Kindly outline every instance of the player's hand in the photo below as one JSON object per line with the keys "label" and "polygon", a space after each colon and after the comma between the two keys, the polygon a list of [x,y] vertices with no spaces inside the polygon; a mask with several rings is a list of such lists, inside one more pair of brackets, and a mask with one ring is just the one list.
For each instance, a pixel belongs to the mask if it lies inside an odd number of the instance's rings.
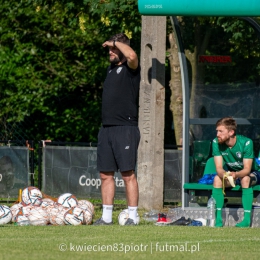
{"label": "player's hand", "polygon": [[113,41],[106,41],[101,45],[104,47],[113,47]]}
{"label": "player's hand", "polygon": [[231,171],[230,176],[232,176],[235,181],[237,179],[236,172],[232,172]]}
{"label": "player's hand", "polygon": [[236,183],[235,185],[236,172],[231,172],[229,171],[225,173],[225,177],[228,181],[232,187],[235,187]]}

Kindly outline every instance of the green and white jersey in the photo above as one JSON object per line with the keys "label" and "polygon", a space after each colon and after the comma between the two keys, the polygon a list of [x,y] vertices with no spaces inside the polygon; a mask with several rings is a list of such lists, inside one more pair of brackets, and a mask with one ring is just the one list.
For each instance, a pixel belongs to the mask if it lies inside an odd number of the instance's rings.
{"label": "green and white jersey", "polygon": [[228,167],[229,170],[234,171],[239,171],[243,169],[243,159],[253,159],[252,169],[250,170],[255,170],[259,171],[260,169],[260,168],[256,162],[254,156],[253,142],[251,139],[241,135],[237,135],[236,137],[236,141],[235,145],[231,148],[228,147],[225,143],[223,144],[219,144],[217,138],[214,139],[212,145],[213,152],[213,156],[222,156],[224,161]]}

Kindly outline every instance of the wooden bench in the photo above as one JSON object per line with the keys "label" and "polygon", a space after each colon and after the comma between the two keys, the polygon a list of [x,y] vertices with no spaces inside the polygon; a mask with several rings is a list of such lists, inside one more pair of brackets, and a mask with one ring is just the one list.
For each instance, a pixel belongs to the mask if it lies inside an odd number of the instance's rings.
{"label": "wooden bench", "polygon": [[[184,187],[183,185],[184,190],[189,191],[194,191],[196,197],[197,196],[205,196],[210,197],[212,193],[213,185],[211,184],[190,183],[184,183]],[[242,188],[240,185],[236,185],[236,187],[232,188],[225,188],[226,197],[241,197],[242,195]],[[208,174],[212,174],[216,173],[216,170],[213,157],[212,157],[207,160],[207,161],[203,175]],[[260,202],[260,185],[255,185],[254,187],[253,185],[254,198],[258,198],[256,200]]]}

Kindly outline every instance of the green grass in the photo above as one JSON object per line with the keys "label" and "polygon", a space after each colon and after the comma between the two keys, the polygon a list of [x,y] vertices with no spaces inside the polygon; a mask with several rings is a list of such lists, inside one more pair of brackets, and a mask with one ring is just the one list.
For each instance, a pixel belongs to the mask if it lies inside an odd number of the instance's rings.
{"label": "green grass", "polygon": [[[137,226],[121,226],[117,224],[117,216],[121,209],[115,208],[113,215],[113,219],[115,223],[113,226],[52,226],[15,226],[11,224],[0,226],[0,260],[27,259],[34,259],[38,260],[45,259],[63,260],[92,259],[172,259],[234,259],[259,259],[260,230],[257,228],[249,228],[241,229],[233,227],[215,228],[204,227],[172,226],[156,226],[150,222],[146,222],[141,218],[141,223]],[[94,220],[100,217],[101,211],[98,206]],[[144,211],[140,210],[138,215],[142,216]],[[99,251],[92,251],[95,249]]]}

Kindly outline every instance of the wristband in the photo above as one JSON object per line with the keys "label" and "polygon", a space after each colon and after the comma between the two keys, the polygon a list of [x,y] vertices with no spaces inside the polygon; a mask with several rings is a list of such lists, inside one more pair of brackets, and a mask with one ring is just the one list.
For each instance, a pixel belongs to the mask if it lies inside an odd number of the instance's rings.
{"label": "wristband", "polygon": [[113,47],[116,47],[115,43],[116,41],[115,39],[113,42]]}

